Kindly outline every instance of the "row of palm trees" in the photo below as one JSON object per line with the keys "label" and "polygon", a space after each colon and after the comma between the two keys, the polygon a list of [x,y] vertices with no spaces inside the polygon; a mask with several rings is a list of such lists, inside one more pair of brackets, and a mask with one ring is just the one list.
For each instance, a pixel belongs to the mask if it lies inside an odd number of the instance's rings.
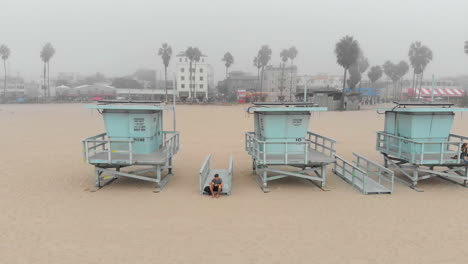
{"label": "row of palm trees", "polygon": [[[45,97],[50,97],[50,61],[52,57],[53,57],[55,53],[55,49],[51,43],[46,43],[40,52],[40,56],[44,64],[43,71],[44,84],[43,88]],[[4,87],[3,100],[5,103],[6,99],[7,77],[6,61],[9,59],[11,52],[10,48],[6,45],[2,44],[0,47],[0,55],[3,61],[4,71]]]}
{"label": "row of palm trees", "polygon": [[[396,99],[401,99],[401,85],[399,90],[397,90],[397,84],[408,72],[411,66],[413,69],[413,75],[412,88],[418,95],[418,100],[421,93],[416,91],[421,88],[424,72],[427,66],[433,60],[433,53],[431,49],[420,42],[416,41],[409,46],[408,56],[410,64],[403,60],[398,63],[394,63],[391,61],[386,61],[382,67],[377,65],[370,68],[368,76],[372,84],[382,77],[383,73],[393,82],[393,97]],[[360,81],[360,74],[364,73],[368,66],[367,58],[363,57],[363,53],[359,45],[358,41],[351,36],[345,36],[336,43],[335,48],[335,52],[337,59],[337,63],[342,66],[344,70],[343,79],[343,92],[347,83],[349,88],[354,89]],[[468,41],[466,40],[464,48],[466,54],[468,55]],[[347,75],[348,71],[351,75],[349,80],[347,80]],[[344,99],[342,96],[342,106],[344,106]]]}

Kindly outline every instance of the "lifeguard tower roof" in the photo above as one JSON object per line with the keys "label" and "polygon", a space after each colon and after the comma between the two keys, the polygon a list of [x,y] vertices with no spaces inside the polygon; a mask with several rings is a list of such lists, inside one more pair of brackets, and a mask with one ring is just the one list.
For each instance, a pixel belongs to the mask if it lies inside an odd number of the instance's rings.
{"label": "lifeguard tower roof", "polygon": [[264,103],[256,102],[246,110],[250,113],[255,112],[308,112],[323,111],[327,111],[327,107],[319,107],[313,103],[300,103],[296,102],[288,103]]}
{"label": "lifeguard tower roof", "polygon": [[377,112],[407,112],[420,113],[443,112],[464,112],[468,111],[468,108],[457,108],[451,107],[455,104],[449,103],[413,103],[409,102],[407,103],[393,102],[397,105],[392,108],[381,108],[377,109]]}
{"label": "lifeguard tower roof", "polygon": [[108,110],[117,110],[121,109],[130,110],[163,110],[167,107],[164,104],[158,101],[131,101],[111,100],[107,100],[103,101],[98,101],[98,104],[88,105],[85,107],[89,109]]}

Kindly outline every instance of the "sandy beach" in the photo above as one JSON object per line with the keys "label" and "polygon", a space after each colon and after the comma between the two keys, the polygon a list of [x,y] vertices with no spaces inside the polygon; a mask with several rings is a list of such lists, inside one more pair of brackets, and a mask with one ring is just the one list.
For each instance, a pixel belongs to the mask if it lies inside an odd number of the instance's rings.
{"label": "sandy beach", "polygon": [[[83,162],[81,139],[104,132],[102,117],[95,111],[85,109],[81,104],[57,105],[0,105],[0,263],[364,263],[467,263],[468,211],[465,206],[468,200],[468,189],[440,179],[423,180],[418,186],[426,191],[419,193],[397,182],[393,195],[363,195],[329,171],[327,192],[304,180],[288,179],[271,182],[268,195],[262,192],[252,176],[251,159],[244,150],[244,132],[253,130],[253,117],[245,114],[246,105],[222,106],[201,106],[183,105],[178,107],[177,124],[181,137],[181,148],[174,161],[175,176],[161,193],[152,193],[154,184],[130,179],[120,179],[96,192],[89,191],[94,184],[93,167]],[[337,140],[337,154],[350,159],[354,151],[382,163],[382,158],[375,150],[375,132],[383,128],[383,117],[371,109],[357,112],[326,112],[313,114],[310,130]],[[235,158],[232,196],[215,199],[200,195],[198,191],[198,170],[209,153],[213,154],[213,168],[226,168],[231,153]],[[457,114],[452,132],[467,136],[468,126],[468,115]],[[172,126],[166,117],[167,127]]]}

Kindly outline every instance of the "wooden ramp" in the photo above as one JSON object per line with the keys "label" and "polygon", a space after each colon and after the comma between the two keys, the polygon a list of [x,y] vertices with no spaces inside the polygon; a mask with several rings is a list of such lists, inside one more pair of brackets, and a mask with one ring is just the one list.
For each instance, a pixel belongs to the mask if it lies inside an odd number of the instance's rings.
{"label": "wooden ramp", "polygon": [[200,177],[199,181],[200,185],[200,194],[208,194],[204,190],[205,187],[209,185],[215,174],[218,174],[222,180],[224,184],[223,190],[222,190],[221,194],[231,195],[232,186],[233,168],[233,156],[230,157],[229,165],[228,169],[211,169],[211,153],[206,159],[202,166],[200,170]]}
{"label": "wooden ramp", "polygon": [[353,153],[356,160],[351,163],[335,154],[336,162],[333,171],[334,173],[359,190],[364,194],[390,194],[393,192],[394,180],[394,172],[381,165],[369,160],[363,156]]}

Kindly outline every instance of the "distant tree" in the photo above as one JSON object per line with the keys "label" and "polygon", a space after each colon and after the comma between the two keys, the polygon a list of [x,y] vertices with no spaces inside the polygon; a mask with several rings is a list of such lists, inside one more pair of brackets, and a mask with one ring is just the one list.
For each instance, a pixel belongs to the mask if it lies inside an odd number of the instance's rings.
{"label": "distant tree", "polygon": [[361,74],[360,70],[359,65],[360,64],[356,63],[352,65],[351,66],[349,69],[350,76],[349,77],[347,81],[347,82],[349,89],[354,90],[355,90],[356,87],[359,82],[360,84],[361,78]]}
{"label": "distant tree", "polygon": [[[162,58],[165,70],[165,102],[167,102],[168,93],[167,92],[167,69],[169,65],[170,60],[172,55],[172,50],[171,46],[166,43],[164,43],[163,42],[162,47],[159,48],[158,55]],[[174,92],[176,91],[174,90],[173,90]]]}
{"label": "distant tree", "polygon": [[83,81],[83,84],[91,85],[94,84],[106,82],[106,77],[102,74],[98,72],[89,76],[86,76]]}
{"label": "distant tree", "polygon": [[298,51],[295,46],[291,46],[293,47],[290,47],[288,52],[289,54],[289,58],[291,61],[291,68],[290,85],[290,96],[289,100],[292,101],[292,97],[293,83],[293,71],[294,59],[297,57]]}
{"label": "distant tree", "polygon": [[3,44],[0,47],[0,55],[3,61],[4,67],[4,86],[3,101],[6,102],[6,96],[7,78],[6,61],[9,57],[11,52],[10,51],[9,47]]}
{"label": "distant tree", "polygon": [[278,97],[281,102],[284,101],[284,97],[283,92],[285,88],[285,77],[284,79],[285,67],[286,63],[290,57],[288,49],[284,49],[280,52],[281,62],[282,60],[281,67],[282,71],[281,76],[280,85],[279,89],[280,91],[280,96]]}
{"label": "distant tree", "polygon": [[71,85],[71,83],[67,80],[62,79],[58,79],[55,83],[56,86],[66,86],[70,87]]}
{"label": "distant tree", "polygon": [[464,48],[465,54],[467,54],[468,56],[468,41],[465,41],[465,45]]}
{"label": "distant tree", "polygon": [[[45,90],[46,94],[46,98],[50,96],[50,61],[52,57],[53,57],[55,53],[55,49],[52,45],[51,43],[46,43],[43,47],[41,51],[40,56],[42,60],[44,63],[44,85],[46,85],[46,89]],[[47,82],[46,79],[46,71],[47,73]],[[47,67],[47,72],[46,70]]]}
{"label": "distant tree", "polygon": [[409,65],[405,61],[401,61],[397,64],[395,64],[390,61],[386,61],[383,66],[384,72],[392,81],[393,85],[393,98],[395,99],[400,98],[400,92],[397,96],[397,89],[396,91],[397,82],[407,73],[409,69]]}
{"label": "distant tree", "polygon": [[117,77],[119,78],[114,78],[111,85],[116,88],[135,89],[141,89],[143,88],[141,84],[137,81],[131,78],[127,77]]}
{"label": "distant tree", "polygon": [[228,77],[228,70],[230,67],[234,62],[234,58],[230,52],[226,52],[223,57],[222,60],[225,64],[226,70],[226,81]]}
{"label": "distant tree", "polygon": [[[418,78],[419,80],[419,85],[421,88],[423,77],[424,71],[426,67],[430,62],[433,58],[433,54],[430,48],[424,45],[420,41],[416,41],[410,45],[408,55],[410,63],[413,68],[413,81],[412,87],[414,92],[418,85]],[[417,96],[419,97],[420,92]]]}
{"label": "distant tree", "polygon": [[402,60],[396,65],[396,69],[398,77],[399,77],[398,80],[400,83],[398,92],[397,97],[399,99],[401,99],[402,90],[402,86],[401,81],[403,77],[407,74],[409,70],[409,66],[408,63]]}
{"label": "distant tree", "polygon": [[[369,66],[368,58],[364,56],[364,55],[361,49],[360,54],[356,63],[357,67],[357,69],[359,72],[359,82],[356,86],[359,84],[359,88],[361,86],[362,76],[365,73]],[[357,76],[355,73],[355,80]]]}
{"label": "distant tree", "polygon": [[335,46],[335,53],[337,57],[337,63],[344,68],[343,87],[343,95],[341,99],[341,109],[344,110],[344,94],[346,83],[346,77],[348,69],[358,60],[360,54],[360,50],[359,43],[351,36],[344,36]]}
{"label": "distant tree", "polygon": [[371,82],[373,84],[382,77],[383,73],[381,66],[376,65],[378,66],[373,66],[369,69],[368,74],[369,79]]}
{"label": "distant tree", "polygon": [[258,88],[260,81],[260,73],[261,65],[259,61],[258,56],[255,56],[253,60],[253,64],[257,69],[257,78],[256,91],[260,90],[258,89],[259,87]]}
{"label": "distant tree", "polygon": [[261,66],[261,73],[260,92],[262,92],[263,91],[263,87],[264,71],[265,68],[268,64],[271,59],[272,50],[271,49],[268,45],[263,45],[260,49],[257,56],[259,65]]}
{"label": "distant tree", "polygon": [[152,69],[149,69],[141,68],[137,70],[136,70],[134,74],[133,75],[136,79],[136,80],[141,82],[142,81],[145,83],[144,88],[154,89],[157,88],[156,85],[156,71]]}

